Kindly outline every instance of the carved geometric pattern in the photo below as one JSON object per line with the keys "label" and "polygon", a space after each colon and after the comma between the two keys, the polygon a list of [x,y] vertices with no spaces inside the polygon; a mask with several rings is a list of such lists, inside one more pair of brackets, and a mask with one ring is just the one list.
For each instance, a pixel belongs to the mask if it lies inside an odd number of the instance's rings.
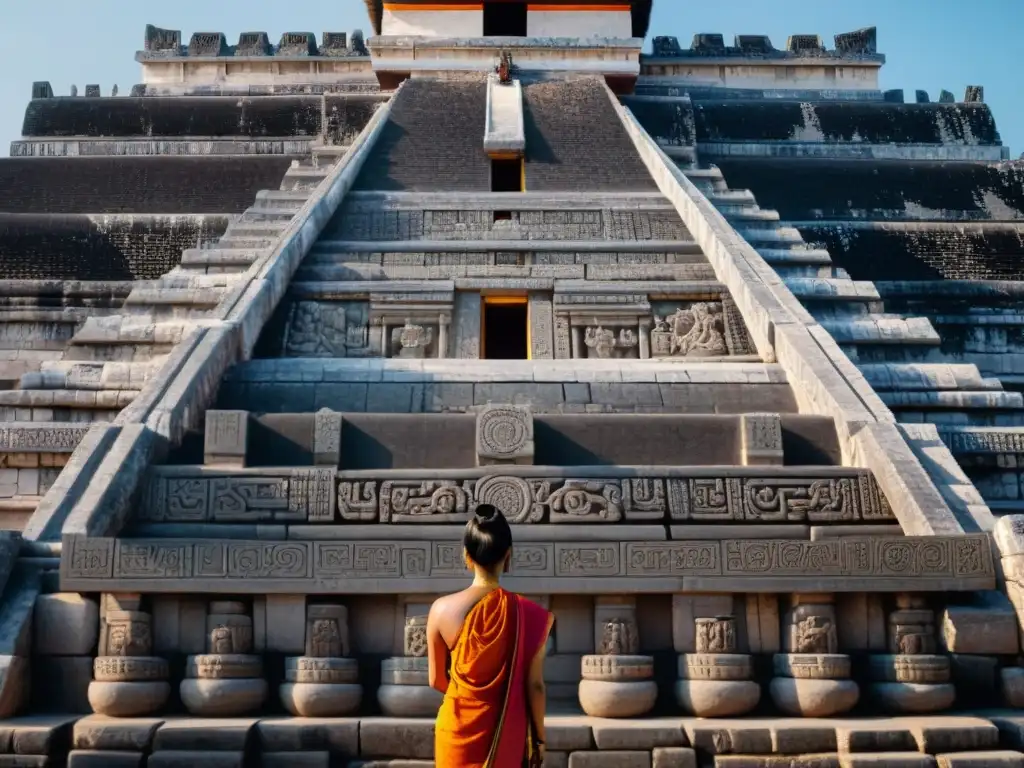
{"label": "carved geometric pattern", "polygon": [[337,522],[444,523],[465,522],[480,503],[495,504],[512,523],[577,522],[611,524],[618,522],[769,523],[874,523],[895,521],[895,516],[868,470],[830,468],[827,477],[792,476],[787,470],[770,467],[750,467],[718,474],[702,471],[699,476],[612,478],[565,477],[531,478],[527,470],[481,476],[481,470],[466,470],[464,479],[427,480],[411,479],[370,479],[348,480],[335,469],[249,470],[213,474],[176,467],[155,469],[137,519],[147,522],[207,522],[230,523],[311,522],[328,524]]}
{"label": "carved geometric pattern", "polygon": [[525,456],[533,456],[533,419],[529,408],[510,406],[492,406],[486,408],[478,414],[476,431],[477,439],[477,453],[481,458],[503,461],[512,461]]}
{"label": "carved geometric pattern", "polygon": [[[994,566],[987,533],[954,536],[840,538],[821,540],[729,540],[633,542],[521,542],[515,547],[509,575],[514,579],[544,578],[544,593],[579,591],[579,578],[612,577],[637,578],[647,591],[679,591],[686,588],[784,592],[811,583],[821,591],[877,590],[887,592],[993,588]],[[277,542],[222,540],[113,540],[68,536],[62,556],[62,589],[93,592],[131,589],[136,582],[151,591],[223,591],[222,580],[228,578],[232,593],[301,589],[308,593],[358,593],[379,591],[379,579],[403,579],[403,590],[428,593],[445,589],[458,573],[459,542],[386,541],[301,541]],[[643,582],[651,576],[661,581]]]}

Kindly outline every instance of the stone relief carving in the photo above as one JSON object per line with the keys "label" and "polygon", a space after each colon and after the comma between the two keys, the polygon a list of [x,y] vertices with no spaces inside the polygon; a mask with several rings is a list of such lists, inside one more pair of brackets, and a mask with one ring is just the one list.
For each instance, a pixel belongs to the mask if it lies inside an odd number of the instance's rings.
{"label": "stone relief carving", "polygon": [[[758,540],[619,542],[524,541],[515,547],[511,575],[542,578],[604,576],[636,577],[665,576],[701,577],[701,585],[722,576],[736,590],[737,579],[749,579],[752,586],[763,586],[765,578],[792,579],[795,586],[812,577],[819,588],[834,591],[875,588],[885,591],[917,589],[919,584],[931,584],[928,588],[989,589],[994,587],[994,566],[987,533],[910,538],[856,537],[821,540]],[[160,578],[174,583],[179,591],[189,591],[191,579],[206,589],[211,578],[225,579],[235,591],[267,591],[275,583],[310,593],[362,592],[362,583],[384,578],[446,578],[463,572],[457,542],[337,540],[273,542],[226,540],[181,541],[96,539],[68,536],[62,562],[62,588],[92,593],[122,588],[124,579]],[[238,617],[232,616],[209,628],[224,627],[230,631],[218,633],[217,644],[244,647],[244,626],[235,627]],[[129,547],[147,554],[127,567],[117,551]],[[170,572],[166,565],[169,558],[178,561]],[[251,646],[252,623],[247,630]]]}
{"label": "stone relief carving", "polygon": [[151,618],[149,614],[136,611],[108,611],[104,618],[104,632],[100,640],[99,656],[109,657],[149,656],[152,650]]}
{"label": "stone relief carving", "polygon": [[735,618],[727,616],[711,618],[695,618],[696,646],[696,652],[704,654],[731,654],[736,652],[737,647],[736,624]]}
{"label": "stone relief carving", "polygon": [[838,636],[836,626],[835,607],[830,604],[801,604],[795,606],[787,612],[785,621],[788,626],[784,644],[786,652],[801,654],[834,654],[839,652]]}
{"label": "stone relief carving", "polygon": [[369,331],[369,302],[333,302],[299,301],[292,305],[285,332],[284,357],[365,357],[371,355]]}
{"label": "stone relief carving", "polygon": [[391,333],[391,344],[390,357],[413,359],[422,359],[436,356],[433,350],[435,335],[433,328],[426,326],[413,324],[410,320],[406,320],[404,326],[394,328]]}
{"label": "stone relief carving", "polygon": [[598,653],[604,655],[636,655],[639,650],[639,643],[637,627],[634,618],[613,617],[603,623],[600,647]]}
{"label": "stone relief carving", "polygon": [[888,642],[890,653],[904,655],[912,655],[933,654],[937,652],[937,637],[934,612],[928,607],[923,599],[901,596],[897,600],[897,609],[890,614],[888,626]]}
{"label": "stone relief carving", "polygon": [[425,657],[427,654],[427,635],[426,628],[427,616],[413,616],[406,619],[404,635],[404,655],[408,657]]}
{"label": "stone relief carving", "polygon": [[477,415],[476,430],[476,450],[480,464],[503,462],[507,463],[532,462],[534,451],[534,430],[532,413],[528,407],[510,406],[487,406]]}
{"label": "stone relief carving", "polygon": [[339,605],[308,605],[307,612],[306,645],[305,656],[317,658],[337,658],[349,656],[350,651],[347,608]]}
{"label": "stone relief carving", "polygon": [[687,307],[678,309],[672,313],[660,316],[655,315],[655,322],[651,334],[651,357],[706,357],[723,356],[729,354],[725,339],[725,319],[721,303],[705,302],[698,302]]}
{"label": "stone relief carving", "polygon": [[[337,469],[293,469],[285,477],[241,470],[230,476],[184,475],[177,469],[166,474],[154,473],[138,519],[149,522],[335,522],[464,522],[480,502],[495,504],[515,523],[652,521],[665,519],[697,522],[820,523],[879,522],[896,519],[869,472],[850,469],[847,474],[828,478],[770,477],[771,470],[762,468],[759,475],[688,478],[630,478],[624,479],[550,478],[543,479],[495,474],[475,480],[339,480]],[[507,455],[523,446],[527,431],[521,423],[496,417],[483,425],[481,440],[491,453]]]}
{"label": "stone relief carving", "polygon": [[601,326],[595,317],[594,325],[585,327],[584,338],[588,358],[609,359],[637,359],[639,355],[639,338],[636,329],[632,328],[607,329]]}

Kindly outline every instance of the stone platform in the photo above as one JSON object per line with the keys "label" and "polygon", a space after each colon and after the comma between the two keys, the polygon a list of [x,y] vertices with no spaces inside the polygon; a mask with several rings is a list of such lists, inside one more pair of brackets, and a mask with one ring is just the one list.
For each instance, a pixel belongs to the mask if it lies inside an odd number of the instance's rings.
{"label": "stone platform", "polygon": [[[1024,765],[1024,717],[1002,710],[937,717],[802,719],[773,718],[713,719],[666,717],[629,721],[591,718],[575,714],[551,714],[547,719],[548,768],[695,768],[699,765],[745,768],[786,765],[795,768],[874,767],[1007,768]],[[322,766],[345,765],[364,768],[430,768],[433,764],[433,720],[377,717],[308,719],[281,717],[216,719],[176,718],[115,719],[56,715],[0,721],[0,766],[66,766],[70,768],[136,766]]]}

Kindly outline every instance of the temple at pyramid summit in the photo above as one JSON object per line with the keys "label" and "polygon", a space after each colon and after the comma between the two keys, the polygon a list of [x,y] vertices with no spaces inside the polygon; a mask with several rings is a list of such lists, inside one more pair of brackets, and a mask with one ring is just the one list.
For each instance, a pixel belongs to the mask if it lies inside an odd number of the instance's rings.
{"label": "temple at pyramid summit", "polygon": [[546,660],[548,768],[1024,767],[1024,253],[1024,162],[1011,160],[979,84],[964,94],[882,91],[878,32],[870,27],[824,39],[799,27],[786,40],[650,29],[652,2],[367,2],[367,32],[217,33],[145,28],[138,85],[33,85],[21,132],[0,175],[0,766],[429,768],[439,694],[428,686],[425,615],[435,597],[467,586],[460,536],[478,504],[495,504],[513,524],[515,545],[507,586],[547,606],[556,617]]}

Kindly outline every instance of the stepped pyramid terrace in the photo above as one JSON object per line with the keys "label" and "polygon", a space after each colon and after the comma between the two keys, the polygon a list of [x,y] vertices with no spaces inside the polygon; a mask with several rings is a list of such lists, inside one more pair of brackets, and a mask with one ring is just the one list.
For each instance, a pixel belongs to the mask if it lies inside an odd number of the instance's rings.
{"label": "stepped pyramid terrace", "polygon": [[1024,162],[1011,160],[979,85],[962,96],[881,90],[876,29],[822,37],[696,34],[690,44],[649,29],[652,2],[367,2],[368,32],[222,34],[145,28],[140,83],[121,95],[91,84],[66,96],[37,81],[10,158],[0,160],[0,741],[0,766],[422,768],[433,765],[433,719],[442,697],[427,685],[426,614],[436,596],[467,586],[460,532],[479,504],[497,505],[514,525],[510,587],[547,606],[556,617],[546,659],[548,768],[1024,767],[1024,282]]}

